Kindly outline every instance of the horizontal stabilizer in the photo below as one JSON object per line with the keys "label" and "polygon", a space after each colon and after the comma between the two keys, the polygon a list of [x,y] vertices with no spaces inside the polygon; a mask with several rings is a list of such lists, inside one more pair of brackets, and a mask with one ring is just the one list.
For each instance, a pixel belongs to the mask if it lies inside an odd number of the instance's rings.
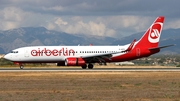
{"label": "horizontal stabilizer", "polygon": [[153,50],[165,48],[176,45],[174,44],[170,45],[162,46],[161,47],[149,48],[149,50]]}

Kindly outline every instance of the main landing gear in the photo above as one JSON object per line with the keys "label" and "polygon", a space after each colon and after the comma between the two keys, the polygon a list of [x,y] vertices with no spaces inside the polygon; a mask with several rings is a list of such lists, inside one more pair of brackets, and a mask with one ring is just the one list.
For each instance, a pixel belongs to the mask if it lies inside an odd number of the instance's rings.
{"label": "main landing gear", "polygon": [[20,69],[23,69],[25,67],[22,65],[20,65]]}
{"label": "main landing gear", "polygon": [[93,64],[88,64],[88,69],[93,69]]}
{"label": "main landing gear", "polygon": [[[93,69],[93,64],[89,63],[88,65],[88,69]],[[86,69],[87,67],[86,63],[85,65],[82,66],[82,69]]]}

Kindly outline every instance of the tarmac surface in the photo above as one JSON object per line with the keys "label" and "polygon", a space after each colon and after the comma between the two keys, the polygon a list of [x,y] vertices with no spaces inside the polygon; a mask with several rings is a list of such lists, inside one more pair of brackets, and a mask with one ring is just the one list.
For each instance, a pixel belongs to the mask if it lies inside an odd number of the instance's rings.
{"label": "tarmac surface", "polygon": [[167,72],[165,71],[170,72],[170,71],[175,72],[180,72],[180,68],[175,68],[177,67],[171,68],[124,68],[126,67],[122,68],[115,68],[111,67],[101,68],[85,69],[78,68],[76,67],[77,68],[70,67],[72,68],[66,67],[68,68],[63,67],[62,69],[62,67],[60,68],[56,67],[58,68],[52,67],[54,68],[50,67],[52,68],[36,67],[29,67],[22,69],[17,68],[19,67],[2,67],[4,68],[0,68],[0,72],[144,72],[142,71],[147,72]]}

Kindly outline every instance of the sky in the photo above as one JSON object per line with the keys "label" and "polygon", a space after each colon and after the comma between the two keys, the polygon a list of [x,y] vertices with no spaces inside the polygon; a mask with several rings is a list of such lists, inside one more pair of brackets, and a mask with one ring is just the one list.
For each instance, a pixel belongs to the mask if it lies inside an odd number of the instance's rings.
{"label": "sky", "polygon": [[25,27],[44,27],[49,30],[53,30],[73,34],[96,35],[101,36],[107,36],[119,38],[123,36],[127,36],[139,32],[146,31],[147,29],[158,16],[165,16],[165,23],[163,29],[176,28],[180,28],[180,0],[0,0],[0,30],[8,30],[16,28]]}

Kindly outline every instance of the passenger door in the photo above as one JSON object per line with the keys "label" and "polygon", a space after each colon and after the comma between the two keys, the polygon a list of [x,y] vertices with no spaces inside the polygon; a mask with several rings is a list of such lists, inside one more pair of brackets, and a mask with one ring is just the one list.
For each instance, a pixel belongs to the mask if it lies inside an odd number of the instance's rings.
{"label": "passenger door", "polygon": [[24,55],[25,57],[29,57],[29,55],[28,51],[29,53],[28,49],[25,49],[24,51]]}

